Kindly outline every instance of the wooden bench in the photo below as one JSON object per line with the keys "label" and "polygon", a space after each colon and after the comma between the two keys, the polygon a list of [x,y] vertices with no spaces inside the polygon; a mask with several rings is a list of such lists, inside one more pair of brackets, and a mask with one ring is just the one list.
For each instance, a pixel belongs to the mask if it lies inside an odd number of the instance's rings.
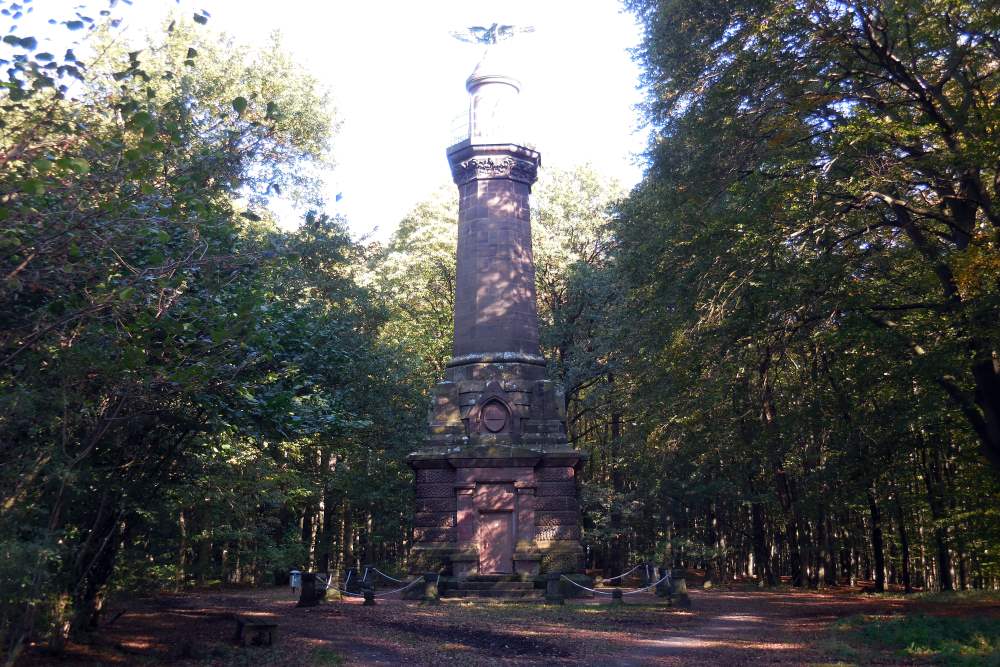
{"label": "wooden bench", "polygon": [[248,638],[251,645],[272,645],[274,637],[277,627],[277,623],[264,620],[260,620],[236,615],[237,628],[235,637],[244,647],[248,644]]}

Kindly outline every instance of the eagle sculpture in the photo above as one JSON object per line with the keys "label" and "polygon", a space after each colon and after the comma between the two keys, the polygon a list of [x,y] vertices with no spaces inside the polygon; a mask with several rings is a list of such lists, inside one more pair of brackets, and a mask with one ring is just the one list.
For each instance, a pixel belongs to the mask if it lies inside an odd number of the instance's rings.
{"label": "eagle sculpture", "polygon": [[493,45],[510,38],[516,34],[533,32],[534,28],[530,26],[523,26],[503,25],[494,22],[490,27],[476,26],[469,27],[463,32],[454,30],[451,35],[460,41],[475,44]]}

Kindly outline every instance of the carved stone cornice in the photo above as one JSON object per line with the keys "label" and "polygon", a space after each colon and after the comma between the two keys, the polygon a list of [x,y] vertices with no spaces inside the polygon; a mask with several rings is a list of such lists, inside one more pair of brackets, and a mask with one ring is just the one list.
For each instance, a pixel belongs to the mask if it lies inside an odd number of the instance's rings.
{"label": "carved stone cornice", "polygon": [[536,181],[540,157],[536,151],[516,144],[473,144],[467,140],[448,149],[448,156],[454,182],[459,185],[475,180],[498,179],[508,179],[531,185]]}
{"label": "carved stone cornice", "polygon": [[509,156],[476,156],[452,165],[452,175],[455,183],[460,185],[473,180],[506,178],[532,185],[537,177],[537,166],[534,162]]}

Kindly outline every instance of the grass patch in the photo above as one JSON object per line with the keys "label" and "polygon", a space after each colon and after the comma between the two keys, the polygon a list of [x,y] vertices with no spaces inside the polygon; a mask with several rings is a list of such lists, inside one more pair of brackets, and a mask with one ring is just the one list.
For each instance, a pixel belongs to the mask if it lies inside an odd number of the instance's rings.
{"label": "grass patch", "polygon": [[342,655],[330,649],[324,648],[318,648],[311,654],[311,664],[317,666],[336,666],[344,664],[345,659]]}
{"label": "grass patch", "polygon": [[[962,617],[913,615],[896,618],[885,618],[854,616],[842,620],[835,626],[836,630],[846,633],[842,638],[852,645],[862,644],[862,649],[876,649],[889,650],[898,655],[914,658],[922,658],[940,664],[960,666],[979,666],[1000,667],[1000,619],[984,617]],[[843,654],[837,657],[852,657]]]}

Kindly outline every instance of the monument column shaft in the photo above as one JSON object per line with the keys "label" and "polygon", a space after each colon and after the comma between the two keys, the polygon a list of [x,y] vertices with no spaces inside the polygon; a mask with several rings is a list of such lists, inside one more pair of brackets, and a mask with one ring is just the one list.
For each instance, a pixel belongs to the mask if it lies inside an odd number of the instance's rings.
{"label": "monument column shaft", "polygon": [[468,355],[505,353],[539,356],[539,342],[530,223],[529,196],[538,162],[538,154],[520,146],[466,144],[449,155],[459,192],[459,218],[457,250],[454,350],[456,359]]}

